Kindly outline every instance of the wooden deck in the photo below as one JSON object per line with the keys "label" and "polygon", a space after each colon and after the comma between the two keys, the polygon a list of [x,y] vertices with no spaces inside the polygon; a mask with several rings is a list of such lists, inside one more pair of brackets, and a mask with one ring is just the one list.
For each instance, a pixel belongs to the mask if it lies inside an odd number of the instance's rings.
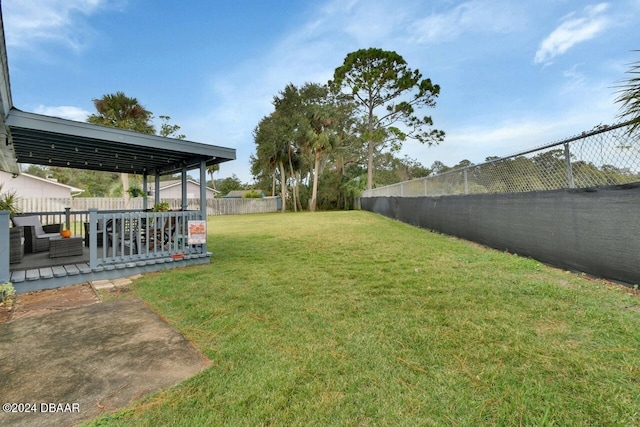
{"label": "wooden deck", "polygon": [[10,279],[17,293],[21,293],[54,288],[100,280],[123,278],[138,274],[199,264],[206,264],[210,262],[211,253],[195,253],[185,254],[182,259],[175,259],[169,254],[161,254],[155,257],[146,259],[119,259],[103,258],[103,247],[97,248],[97,258],[101,260],[101,264],[92,269],[90,265],[90,251],[89,247],[83,247],[83,255],[51,258],[49,252],[26,253],[20,263],[10,264]]}

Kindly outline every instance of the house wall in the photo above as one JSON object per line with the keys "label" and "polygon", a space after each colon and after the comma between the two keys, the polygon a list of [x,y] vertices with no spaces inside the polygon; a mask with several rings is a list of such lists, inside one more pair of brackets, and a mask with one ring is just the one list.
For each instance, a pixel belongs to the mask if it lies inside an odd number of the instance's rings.
{"label": "house wall", "polygon": [[[182,195],[181,189],[181,185],[176,185],[168,188],[160,189],[160,198],[177,199],[181,199]],[[200,190],[199,185],[189,182],[187,184],[187,199],[199,199],[200,194]],[[207,188],[207,198],[213,198],[214,196],[212,192]]]}
{"label": "house wall", "polygon": [[43,180],[36,179],[23,175],[19,175],[14,179],[11,174],[4,172],[0,172],[0,183],[3,183],[2,192],[15,192],[17,197],[26,199],[33,198],[70,198],[71,194],[69,189],[53,183],[49,183]]}

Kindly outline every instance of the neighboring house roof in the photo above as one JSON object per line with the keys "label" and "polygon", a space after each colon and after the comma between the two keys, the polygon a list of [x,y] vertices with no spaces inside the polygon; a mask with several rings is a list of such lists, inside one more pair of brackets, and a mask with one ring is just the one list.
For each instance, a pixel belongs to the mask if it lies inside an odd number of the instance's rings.
{"label": "neighboring house roof", "polygon": [[[165,180],[160,182],[160,187],[159,185],[160,191],[166,189],[175,187],[181,185],[181,180]],[[155,182],[151,182],[147,184],[149,192],[153,192],[155,188]],[[187,179],[187,183],[190,183],[199,187],[200,183],[192,179]],[[207,191],[210,191],[217,194],[221,192],[208,186],[206,186]]]}
{"label": "neighboring house roof", "polygon": [[259,193],[263,199],[266,195],[265,192],[261,190],[253,189],[255,190],[237,190],[231,191],[225,196],[223,197],[228,198],[243,198],[246,193],[255,192]]}
{"label": "neighboring house roof", "polygon": [[[71,197],[76,196],[80,194],[86,190],[60,183],[55,180],[43,178],[26,173],[21,173],[20,176],[23,179],[27,179],[40,182],[42,186],[43,185],[50,185],[62,188],[69,190]],[[13,179],[13,174],[8,173],[0,171],[0,183],[11,184]],[[13,189],[13,186],[9,185],[3,186],[3,191],[8,191],[9,189]],[[19,191],[19,189],[14,189],[15,191]]]}

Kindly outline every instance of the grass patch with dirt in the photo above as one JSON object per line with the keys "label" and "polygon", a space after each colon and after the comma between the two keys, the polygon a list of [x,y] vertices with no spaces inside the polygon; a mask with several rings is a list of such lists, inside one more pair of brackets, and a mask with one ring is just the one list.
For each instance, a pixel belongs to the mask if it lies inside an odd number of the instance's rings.
{"label": "grass patch with dirt", "polygon": [[148,274],[134,282],[132,289],[212,359],[212,366],[186,382],[142,400],[123,411],[97,419],[93,425],[523,425],[640,425],[640,317],[636,295],[623,289],[548,267],[536,261],[488,249],[468,242],[423,230],[364,211],[209,217],[209,248],[214,254],[211,265]]}

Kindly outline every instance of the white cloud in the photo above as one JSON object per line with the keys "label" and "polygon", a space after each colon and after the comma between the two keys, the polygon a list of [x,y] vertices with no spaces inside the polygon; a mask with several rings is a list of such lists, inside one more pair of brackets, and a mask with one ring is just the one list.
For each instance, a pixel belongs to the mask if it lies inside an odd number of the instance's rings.
{"label": "white cloud", "polygon": [[589,6],[585,8],[582,15],[577,16],[573,13],[565,17],[562,22],[541,44],[535,55],[534,63],[547,63],[553,60],[555,57],[564,53],[577,44],[592,39],[601,33],[611,25],[611,20],[603,14],[609,7],[608,3],[601,3],[594,6]]}
{"label": "white cloud", "polygon": [[515,31],[521,26],[523,20],[512,2],[471,0],[443,13],[433,14],[423,19],[419,19],[410,25],[409,29],[412,34],[413,41],[422,44],[431,44],[452,41],[458,38],[465,33],[469,32],[476,33],[509,33]]}
{"label": "white cloud", "polygon": [[91,113],[87,111],[77,107],[71,106],[50,106],[38,105],[35,109],[34,113],[76,121],[85,122]]}
{"label": "white cloud", "polygon": [[393,3],[379,2],[358,2],[357,6],[354,4],[347,10],[345,10],[343,14],[331,17],[335,19],[337,18],[342,21],[341,30],[344,34],[353,39],[356,43],[362,47],[369,47],[373,44],[377,45],[384,44],[388,44],[394,39],[398,29],[406,26],[406,10]]}
{"label": "white cloud", "polygon": [[[52,42],[66,46],[74,50],[83,50],[96,32],[86,24],[84,17],[90,16],[106,7],[106,0],[6,0],[2,3],[6,32],[6,42],[8,46],[23,48],[31,48],[35,43]],[[118,6],[112,3],[108,5],[111,9]]]}
{"label": "white cloud", "polygon": [[565,77],[565,81],[563,86],[561,90],[561,94],[565,95],[572,92],[584,90],[587,83],[587,79],[583,73],[578,70],[584,64],[576,64],[569,69],[563,72],[563,76]]}

